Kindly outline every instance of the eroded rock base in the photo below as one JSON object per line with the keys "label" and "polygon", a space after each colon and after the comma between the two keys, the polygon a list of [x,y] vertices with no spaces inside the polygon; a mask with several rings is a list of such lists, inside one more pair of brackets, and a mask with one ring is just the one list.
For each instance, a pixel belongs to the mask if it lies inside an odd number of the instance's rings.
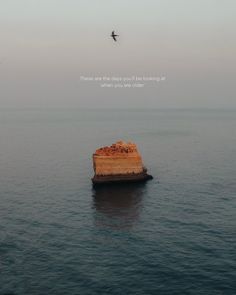
{"label": "eroded rock base", "polygon": [[96,175],[92,178],[93,185],[95,186],[105,184],[118,183],[137,182],[142,182],[153,179],[154,178],[150,175],[146,173],[142,173],[136,174],[132,173],[134,174],[129,174],[111,175],[103,175],[105,176],[99,175],[100,176]]}

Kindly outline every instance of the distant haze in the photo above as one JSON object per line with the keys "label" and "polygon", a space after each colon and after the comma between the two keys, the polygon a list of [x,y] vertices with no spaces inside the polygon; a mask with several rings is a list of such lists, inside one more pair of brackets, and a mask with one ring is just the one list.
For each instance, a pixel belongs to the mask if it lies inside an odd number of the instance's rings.
{"label": "distant haze", "polygon": [[[61,107],[102,108],[106,107],[129,108],[189,108],[194,107],[221,108],[236,108],[235,90],[236,64],[236,2],[232,0],[128,0],[39,0],[14,0],[8,1],[0,0],[0,107]],[[92,83],[80,83],[80,75],[97,76],[126,76],[130,75],[147,76],[166,76],[166,82],[155,85],[149,84],[142,89],[103,89]],[[120,36],[116,44],[110,37],[112,29]]]}

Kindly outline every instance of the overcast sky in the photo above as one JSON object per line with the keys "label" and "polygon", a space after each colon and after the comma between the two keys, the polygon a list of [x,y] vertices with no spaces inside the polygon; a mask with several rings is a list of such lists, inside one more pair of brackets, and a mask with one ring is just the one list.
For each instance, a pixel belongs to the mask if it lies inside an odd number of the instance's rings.
{"label": "overcast sky", "polygon": [[[83,108],[112,107],[189,108],[193,107],[236,108],[235,86],[236,68],[236,4],[235,0],[85,0],[0,0],[0,107],[79,107]],[[147,84],[141,89],[114,89],[100,88],[96,83],[81,83],[80,75],[87,76],[166,76],[166,82],[154,84]],[[121,36],[116,44],[110,37],[112,29]]]}

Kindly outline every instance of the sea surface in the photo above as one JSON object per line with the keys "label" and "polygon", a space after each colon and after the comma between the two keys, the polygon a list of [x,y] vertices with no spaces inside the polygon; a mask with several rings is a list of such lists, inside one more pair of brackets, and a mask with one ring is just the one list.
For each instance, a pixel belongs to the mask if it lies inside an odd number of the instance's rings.
{"label": "sea surface", "polygon": [[[130,294],[144,295],[153,294],[196,294],[219,295],[236,294],[236,110],[87,110],[71,109],[0,109],[0,294],[29,295],[53,294],[57,295]],[[138,146],[145,165],[154,179],[144,184],[105,187],[94,191],[91,184],[92,171],[92,154],[96,148],[114,143],[118,140],[134,141]]]}

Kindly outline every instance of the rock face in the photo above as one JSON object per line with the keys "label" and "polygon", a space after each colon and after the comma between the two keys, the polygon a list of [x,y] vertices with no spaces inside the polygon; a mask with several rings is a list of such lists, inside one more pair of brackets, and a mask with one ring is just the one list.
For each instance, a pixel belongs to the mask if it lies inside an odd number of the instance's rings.
{"label": "rock face", "polygon": [[92,180],[94,184],[108,183],[113,182],[121,182],[142,181],[152,179],[152,176],[147,174],[147,169],[143,166],[142,159],[139,153],[135,144],[128,142],[119,141],[114,144],[108,147],[104,147],[97,149],[93,156],[93,165],[95,174]]}

